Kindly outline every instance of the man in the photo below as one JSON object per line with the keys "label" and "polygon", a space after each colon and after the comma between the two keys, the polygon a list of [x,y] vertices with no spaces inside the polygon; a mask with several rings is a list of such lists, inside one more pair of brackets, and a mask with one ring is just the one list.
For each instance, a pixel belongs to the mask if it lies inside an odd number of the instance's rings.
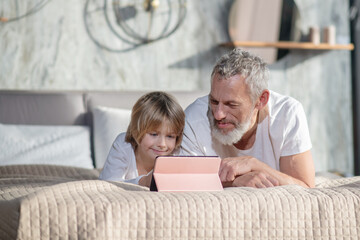
{"label": "man", "polygon": [[186,121],[182,146],[182,154],[197,155],[216,155],[222,158],[219,175],[224,186],[247,186],[260,188],[291,184],[296,184],[306,187],[314,187],[314,166],[311,151],[311,143],[305,114],[301,104],[294,99],[274,92],[267,89],[268,75],[268,70],[265,62],[260,58],[240,49],[235,49],[221,58],[215,66],[211,75],[211,91],[209,95],[198,99],[185,110],[186,116]]}

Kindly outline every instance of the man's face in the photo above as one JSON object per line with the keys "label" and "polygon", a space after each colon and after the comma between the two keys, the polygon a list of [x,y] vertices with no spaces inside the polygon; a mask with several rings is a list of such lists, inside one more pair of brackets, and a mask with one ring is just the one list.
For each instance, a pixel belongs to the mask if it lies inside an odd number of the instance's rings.
{"label": "man's face", "polygon": [[224,144],[229,145],[237,143],[242,137],[252,126],[253,121],[256,116],[254,105],[251,100],[247,85],[245,83],[244,78],[239,75],[233,76],[227,79],[222,79],[219,75],[215,75],[212,80],[211,91],[209,97],[209,104],[211,111],[208,115],[210,122],[212,133],[214,137]]}

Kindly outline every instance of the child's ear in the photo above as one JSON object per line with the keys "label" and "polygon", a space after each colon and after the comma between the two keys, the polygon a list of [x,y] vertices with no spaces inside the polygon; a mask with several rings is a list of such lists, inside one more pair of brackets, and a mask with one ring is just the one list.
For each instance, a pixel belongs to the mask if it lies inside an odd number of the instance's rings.
{"label": "child's ear", "polygon": [[263,91],[257,101],[257,102],[255,106],[258,110],[260,110],[265,107],[268,102],[270,95],[269,89],[268,91],[267,89]]}

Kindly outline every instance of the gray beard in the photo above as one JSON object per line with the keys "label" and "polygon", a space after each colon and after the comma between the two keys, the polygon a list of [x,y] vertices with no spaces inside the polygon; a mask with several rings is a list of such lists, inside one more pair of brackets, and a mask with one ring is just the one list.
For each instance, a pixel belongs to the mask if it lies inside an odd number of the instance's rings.
{"label": "gray beard", "polygon": [[251,114],[250,117],[243,123],[235,123],[235,128],[229,132],[228,133],[224,133],[217,127],[216,122],[211,111],[211,109],[209,109],[207,114],[209,119],[211,131],[211,135],[221,143],[225,145],[232,145],[238,142],[248,130],[251,123]]}

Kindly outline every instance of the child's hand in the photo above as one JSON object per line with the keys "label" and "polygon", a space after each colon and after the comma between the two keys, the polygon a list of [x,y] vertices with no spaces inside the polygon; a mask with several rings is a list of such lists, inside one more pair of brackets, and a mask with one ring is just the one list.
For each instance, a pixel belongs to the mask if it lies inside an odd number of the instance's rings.
{"label": "child's hand", "polygon": [[142,186],[150,187],[150,185],[152,177],[153,170],[151,170],[148,174],[143,176],[143,177],[139,179],[139,183],[138,184]]}

